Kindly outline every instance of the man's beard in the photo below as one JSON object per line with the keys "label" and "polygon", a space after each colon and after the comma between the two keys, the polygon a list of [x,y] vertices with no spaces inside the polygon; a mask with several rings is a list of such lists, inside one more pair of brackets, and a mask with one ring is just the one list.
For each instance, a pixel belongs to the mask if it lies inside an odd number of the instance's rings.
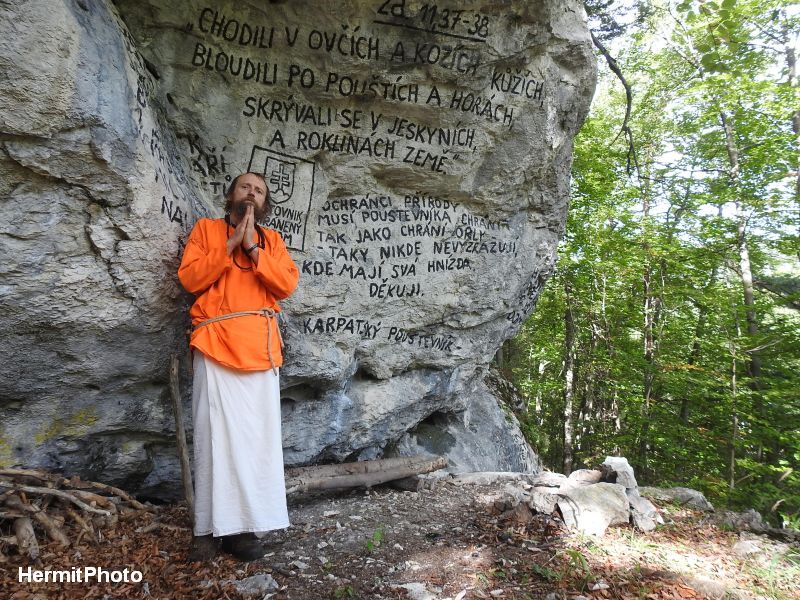
{"label": "man's beard", "polygon": [[268,208],[268,204],[265,200],[264,206],[260,209],[255,202],[246,199],[237,202],[231,203],[229,211],[237,218],[237,221],[244,217],[248,205],[252,203],[254,210],[254,221],[260,223],[267,216]]}

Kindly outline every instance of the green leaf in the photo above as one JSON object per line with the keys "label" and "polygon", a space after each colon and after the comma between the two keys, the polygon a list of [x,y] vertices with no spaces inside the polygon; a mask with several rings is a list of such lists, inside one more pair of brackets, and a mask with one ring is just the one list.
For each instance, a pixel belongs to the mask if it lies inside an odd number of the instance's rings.
{"label": "green leaf", "polygon": [[701,63],[705,69],[712,72],[718,70],[718,63],[715,57],[715,54],[705,54],[700,58]]}

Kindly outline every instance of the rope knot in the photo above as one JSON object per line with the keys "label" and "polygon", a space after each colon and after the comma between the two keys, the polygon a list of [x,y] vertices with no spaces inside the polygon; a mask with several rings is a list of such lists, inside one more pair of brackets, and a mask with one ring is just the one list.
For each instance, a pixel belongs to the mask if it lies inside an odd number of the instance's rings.
{"label": "rope knot", "polygon": [[[273,373],[277,376],[277,368],[275,367],[271,352],[271,330],[270,319],[276,319],[278,313],[270,307],[265,307],[257,310],[234,312],[213,317],[203,321],[194,326],[193,330],[195,331],[200,328],[215,322],[232,318],[251,315],[259,315],[263,317],[267,320],[267,340],[266,346],[267,354]],[[285,348],[279,325],[276,320],[276,328],[281,349]]]}

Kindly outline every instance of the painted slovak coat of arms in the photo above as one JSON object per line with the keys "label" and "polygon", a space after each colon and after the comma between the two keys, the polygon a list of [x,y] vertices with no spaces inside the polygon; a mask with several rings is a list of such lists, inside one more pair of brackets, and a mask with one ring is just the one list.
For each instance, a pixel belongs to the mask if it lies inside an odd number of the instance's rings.
{"label": "painted slovak coat of arms", "polygon": [[271,156],[267,158],[265,169],[265,175],[271,196],[270,200],[275,204],[283,204],[291,198],[294,190],[295,170],[295,163],[283,160]]}

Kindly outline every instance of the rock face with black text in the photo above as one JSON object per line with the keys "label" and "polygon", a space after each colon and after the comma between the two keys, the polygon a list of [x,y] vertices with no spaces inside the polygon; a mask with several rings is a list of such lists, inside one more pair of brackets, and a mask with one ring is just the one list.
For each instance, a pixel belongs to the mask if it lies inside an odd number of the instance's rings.
{"label": "rock face with black text", "polygon": [[[177,495],[178,470],[167,381],[170,352],[185,352],[186,311],[192,299],[181,291],[175,274],[185,239],[197,217],[222,215],[222,190],[237,172],[263,172],[271,189],[274,209],[265,224],[281,233],[302,274],[297,292],[281,304],[286,363],[281,372],[284,456],[288,466],[429,452],[448,456],[451,471],[537,471],[539,461],[484,379],[495,352],[531,312],[555,261],[556,246],[565,226],[573,139],[588,110],[595,83],[594,57],[580,2],[354,0],[319,4],[309,1],[262,3],[135,0],[29,1],[19,8],[1,8],[0,60],[10,79],[0,92],[2,234],[3,309],[0,325],[9,334],[2,361],[0,465],[44,466],[122,484],[161,498]],[[48,31],[46,44],[27,31]],[[185,408],[191,379],[184,373]]]}

